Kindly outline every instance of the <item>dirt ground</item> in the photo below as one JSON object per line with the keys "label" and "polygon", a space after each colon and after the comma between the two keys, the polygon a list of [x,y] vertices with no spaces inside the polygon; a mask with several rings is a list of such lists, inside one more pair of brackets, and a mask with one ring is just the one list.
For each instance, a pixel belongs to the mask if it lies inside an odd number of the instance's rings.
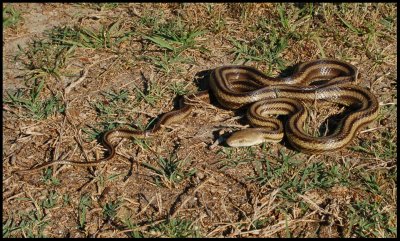
{"label": "dirt ground", "polygon": [[[276,4],[272,3],[196,4],[117,3],[87,4],[35,3],[5,3],[3,10],[3,237],[397,237],[397,3],[337,4]],[[253,66],[271,76],[276,76],[298,63],[321,58],[334,58],[349,62],[358,68],[361,76],[359,83],[377,96],[380,106],[379,117],[360,131],[348,147],[328,154],[310,155],[293,150],[284,142],[241,148],[231,148],[215,141],[224,139],[230,132],[246,127],[244,113],[223,109],[216,103],[200,103],[186,120],[167,127],[153,138],[116,140],[117,154],[109,163],[93,167],[62,165],[18,176],[13,171],[31,168],[41,163],[59,160],[94,161],[105,155],[101,137],[108,130],[121,126],[145,130],[154,119],[176,107],[180,96],[200,90],[210,70],[222,65],[239,64]],[[310,133],[318,135],[328,116],[344,110],[339,106],[320,105],[309,118]]]}

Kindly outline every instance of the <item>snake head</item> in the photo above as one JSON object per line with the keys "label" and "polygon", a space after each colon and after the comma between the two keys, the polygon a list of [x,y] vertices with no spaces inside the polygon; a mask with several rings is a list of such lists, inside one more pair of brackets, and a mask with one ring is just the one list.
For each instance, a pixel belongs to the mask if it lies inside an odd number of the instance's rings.
{"label": "snake head", "polygon": [[245,129],[238,131],[234,133],[226,140],[226,144],[232,147],[240,147],[258,145],[264,142],[278,142],[282,139],[283,135],[278,137],[277,139],[273,139],[272,140],[271,135],[266,134],[266,133],[265,129],[261,128],[247,128],[249,129]]}

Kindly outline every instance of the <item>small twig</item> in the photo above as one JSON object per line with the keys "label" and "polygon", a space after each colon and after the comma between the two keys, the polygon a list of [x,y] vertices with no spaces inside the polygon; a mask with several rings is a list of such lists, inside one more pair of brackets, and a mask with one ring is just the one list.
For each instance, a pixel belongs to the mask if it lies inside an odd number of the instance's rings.
{"label": "small twig", "polygon": [[244,125],[232,124],[219,124],[219,125],[215,127],[219,128],[226,127],[230,128],[232,127],[239,128],[243,129],[248,128],[251,126],[248,124]]}
{"label": "small twig", "polygon": [[139,13],[138,12],[136,8],[134,7],[136,6],[131,6],[131,4],[129,4],[129,8],[130,12],[134,14],[136,16],[140,18],[142,18],[142,15]]}
{"label": "small twig", "polygon": [[19,193],[18,193],[12,196],[8,197],[5,201],[6,202],[8,202],[22,195],[23,194],[25,193],[21,192]]}
{"label": "small twig", "polygon": [[248,231],[245,233],[253,233],[258,234],[262,237],[269,237],[274,234],[283,230],[286,228],[289,228],[294,224],[301,222],[320,222],[319,220],[307,219],[308,217],[313,215],[319,211],[315,210],[302,219],[296,220],[283,220],[274,225],[270,226],[265,229],[263,229]]}
{"label": "small twig", "polygon": [[372,128],[365,130],[359,132],[360,134],[373,131],[380,129],[387,128],[385,127],[375,127],[377,128]]}
{"label": "small twig", "polygon": [[[256,201],[253,205],[254,209],[253,217],[251,222],[248,225],[247,229],[250,230],[252,225],[254,225],[254,221],[260,219],[264,216],[265,217],[269,215],[275,208],[281,204],[281,202],[275,202],[275,200],[277,196],[277,194],[280,190],[280,188],[276,188],[269,196],[270,196],[268,201],[263,202],[263,200],[267,197],[262,198],[259,203],[257,196]],[[266,206],[267,206],[267,210],[263,212],[262,209]],[[274,204],[274,205],[271,204],[275,203]]]}
{"label": "small twig", "polygon": [[211,150],[215,148],[216,146],[225,141],[225,137],[223,137],[223,133],[224,135],[223,131],[221,131],[219,132],[219,136],[215,142],[208,148]]}
{"label": "small twig", "polygon": [[154,201],[155,197],[152,197],[150,201],[148,201],[147,205],[137,214],[135,215],[138,216],[145,212],[152,203]]}
{"label": "small twig", "polygon": [[152,226],[153,226],[162,222],[166,221],[168,219],[160,219],[162,220],[158,220],[145,225],[143,225],[139,227],[137,227],[133,229],[121,230],[123,231],[118,232],[118,234],[123,233],[130,232],[138,230],[142,230],[142,231],[146,229],[147,227]]}
{"label": "small twig", "polygon": [[[173,212],[171,213],[169,217],[170,219],[175,217],[175,216],[179,211],[192,197],[192,195],[189,195],[179,206],[175,208]],[[210,179],[211,181],[211,177],[207,177],[193,190],[192,194],[195,194],[199,189],[203,187],[205,183],[207,183]]]}
{"label": "small twig", "polygon": [[82,186],[75,190],[78,192],[81,192],[90,185],[94,183],[97,179],[94,177],[93,176],[91,180],[87,182]]}
{"label": "small twig", "polygon": [[162,212],[162,198],[160,193],[157,193],[156,196],[156,198],[158,206],[158,211],[161,216]]}
{"label": "small twig", "polygon": [[393,105],[397,105],[398,104],[394,102],[386,103],[381,102],[380,101],[379,106]]}
{"label": "small twig", "polygon": [[34,205],[36,209],[39,214],[40,218],[44,216],[43,213],[42,209],[39,206],[36,201],[33,197],[30,191],[28,191],[24,189],[25,192],[28,197],[30,198]]}
{"label": "small twig", "polygon": [[32,32],[34,33],[28,33],[20,35],[13,37],[8,38],[4,38],[4,41],[8,41],[12,40],[10,41],[17,39],[26,37],[32,35],[33,35],[37,32]]}
{"label": "small twig", "polygon": [[326,210],[323,209],[316,203],[308,197],[304,195],[298,194],[297,193],[298,197],[299,197],[303,199],[304,201],[310,205],[311,209],[318,211],[320,213],[324,214],[331,215],[331,213],[326,211]]}
{"label": "small twig", "polygon": [[84,80],[85,80],[86,77],[90,69],[95,65],[103,61],[109,60],[109,59],[118,57],[117,55],[113,55],[108,57],[107,58],[98,60],[84,68],[82,72],[81,77],[75,81],[70,83],[65,89],[65,94],[67,94],[74,88]]}
{"label": "small twig", "polygon": [[[61,126],[61,130],[59,132],[59,136],[58,141],[54,149],[53,156],[53,160],[55,160],[59,159],[59,155],[58,152],[62,137],[64,132],[65,124],[67,119],[67,115],[65,113],[63,120],[63,122]],[[54,176],[56,172],[53,172],[53,178]],[[66,104],[67,105],[67,101]],[[67,110],[67,106],[66,107]]]}
{"label": "small twig", "polygon": [[80,129],[77,134],[74,135],[74,138],[75,140],[79,146],[82,152],[84,157],[87,162],[90,162],[90,160],[86,152],[85,153],[85,148],[83,146],[83,142],[81,136]]}
{"label": "small twig", "polygon": [[[141,114],[154,118],[158,117],[159,115],[153,113],[137,110],[133,110],[129,109],[129,111],[132,113],[136,113]],[[128,108],[126,108],[127,109],[128,111]]]}

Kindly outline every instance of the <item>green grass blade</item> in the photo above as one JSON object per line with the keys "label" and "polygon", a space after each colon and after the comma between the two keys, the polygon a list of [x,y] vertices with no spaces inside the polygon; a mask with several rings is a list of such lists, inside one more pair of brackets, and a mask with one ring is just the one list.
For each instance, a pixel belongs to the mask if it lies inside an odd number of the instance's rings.
{"label": "green grass blade", "polygon": [[175,48],[168,43],[168,42],[161,38],[157,36],[152,37],[146,36],[144,36],[144,39],[147,39],[153,42],[159,46],[159,47],[168,49],[169,50],[174,51]]}

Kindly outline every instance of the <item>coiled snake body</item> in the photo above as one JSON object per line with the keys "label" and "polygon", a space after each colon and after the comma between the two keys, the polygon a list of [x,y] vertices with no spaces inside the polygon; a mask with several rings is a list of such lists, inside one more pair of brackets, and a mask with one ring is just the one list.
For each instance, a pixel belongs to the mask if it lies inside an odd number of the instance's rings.
{"label": "coiled snake body", "polygon": [[[345,62],[333,59],[323,59],[306,62],[298,65],[292,75],[287,77],[270,77],[251,67],[245,66],[224,66],[216,68],[210,75],[209,84],[211,92],[222,106],[229,109],[236,109],[250,105],[247,112],[247,117],[253,128],[244,129],[232,134],[226,141],[229,146],[235,147],[256,145],[266,141],[275,142],[280,142],[285,134],[291,145],[300,151],[311,154],[328,152],[340,149],[349,144],[361,127],[375,119],[379,109],[379,104],[375,96],[368,90],[357,85],[358,71],[356,67]],[[91,162],[57,161],[43,164],[27,170],[19,170],[18,173],[32,172],[56,164],[69,164],[79,166],[91,166],[101,164],[115,157],[115,149],[110,140],[117,137],[130,138],[146,138],[161,130],[163,125],[168,125],[186,118],[190,113],[193,107],[193,101],[209,101],[209,91],[202,91],[197,93],[186,96],[180,100],[180,109],[169,112],[163,115],[151,130],[140,131],[121,128],[108,131],[103,135],[103,142],[109,153],[105,158]],[[306,133],[303,129],[304,123],[308,115],[303,103],[311,102],[317,100],[328,101],[347,106],[357,107],[357,108],[341,120],[331,135],[319,137],[314,137]],[[284,126],[278,119],[270,118],[271,114],[285,115],[289,116]]]}

